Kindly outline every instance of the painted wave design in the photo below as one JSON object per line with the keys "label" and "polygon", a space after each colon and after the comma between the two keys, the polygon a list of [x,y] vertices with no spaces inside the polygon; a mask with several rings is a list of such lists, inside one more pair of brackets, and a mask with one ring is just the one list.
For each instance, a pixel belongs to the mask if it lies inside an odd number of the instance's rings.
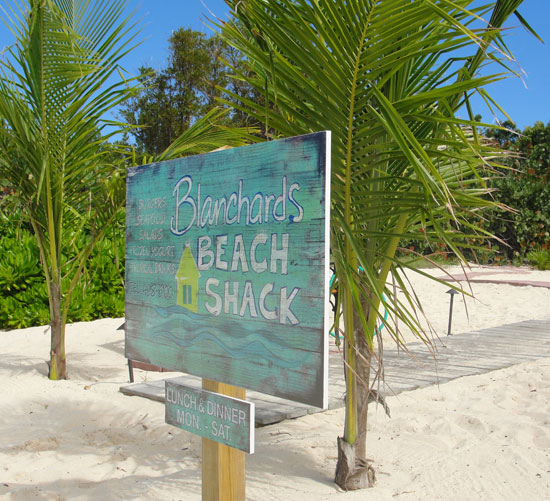
{"label": "painted wave design", "polygon": [[[290,357],[281,356],[281,345],[273,342],[265,337],[269,334],[273,335],[273,330],[250,328],[256,326],[224,319],[223,328],[213,325],[211,316],[194,313],[180,306],[172,306],[164,308],[155,307],[156,314],[168,319],[155,327],[155,337],[162,336],[169,339],[183,349],[191,349],[206,342],[213,343],[229,356],[234,359],[240,360],[249,358],[266,360],[283,369],[290,369],[306,364],[312,353],[295,350],[289,347],[287,353],[291,355]],[[183,326],[185,330],[185,336],[176,336],[173,331],[181,331]],[[231,335],[226,334],[231,331]]]}

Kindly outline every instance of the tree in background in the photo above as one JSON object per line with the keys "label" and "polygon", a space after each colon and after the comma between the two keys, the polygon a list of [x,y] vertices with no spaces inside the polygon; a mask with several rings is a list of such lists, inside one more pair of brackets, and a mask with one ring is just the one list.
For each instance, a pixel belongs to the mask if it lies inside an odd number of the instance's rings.
{"label": "tree in background", "polygon": [[[48,292],[51,334],[50,379],[66,379],[65,326],[71,298],[93,249],[125,204],[124,167],[131,165],[135,158],[112,154],[115,147],[108,139],[128,129],[127,124],[105,121],[106,112],[134,95],[140,82],[119,77],[120,59],[131,49],[137,30],[132,18],[124,16],[127,5],[124,0],[104,0],[100,2],[85,0],[15,0],[1,8],[3,18],[16,38],[15,44],[8,49],[8,57],[1,60],[0,89],[0,180],[7,182],[16,194],[16,200],[33,230],[39,250]],[[243,144],[243,131],[217,127],[227,113],[223,110],[213,109],[158,155],[160,160],[191,153],[201,153],[225,145],[233,146]],[[72,253],[76,239],[80,240],[77,254]],[[111,126],[108,133],[105,129],[107,122]]]}
{"label": "tree in background", "polygon": [[487,221],[486,229],[499,236],[508,246],[499,246],[500,252],[509,259],[523,260],[530,251],[550,250],[550,123],[545,126],[543,122],[537,122],[532,126],[528,126],[522,131],[518,130],[513,122],[507,121],[502,124],[502,129],[489,129],[485,131],[486,136],[498,142],[500,146],[512,153],[502,160],[506,168],[500,169],[501,175],[490,182],[491,186],[495,188],[493,195],[496,200],[511,207],[516,211],[505,215],[492,212]]}
{"label": "tree in background", "polygon": [[[382,369],[382,348],[380,336],[374,337],[381,304],[394,321],[384,323],[396,342],[402,343],[397,327],[397,319],[426,341],[416,314],[423,314],[416,295],[408,289],[405,272],[411,264],[396,253],[401,241],[413,238],[444,244],[462,258],[461,247],[482,231],[479,218],[482,210],[496,205],[487,198],[486,176],[491,172],[494,149],[479,138],[475,127],[482,125],[473,118],[462,120],[455,115],[473,91],[488,95],[482,88],[503,75],[477,74],[481,63],[511,58],[501,39],[500,27],[522,1],[497,1],[480,8],[470,0],[420,1],[401,0],[243,0],[225,0],[239,23],[220,26],[225,39],[245,55],[250,73],[246,80],[260,93],[264,93],[266,106],[245,99],[240,107],[282,137],[323,130],[332,130],[331,253],[335,264],[338,290],[338,312],[342,311],[344,329],[340,331],[338,314],[334,328],[344,336],[346,395],[346,414],[343,438],[338,438],[338,460],[335,481],[346,490],[372,485],[375,473],[366,458],[367,407],[369,400],[381,400],[376,390]],[[479,16],[490,16],[489,26],[479,24]],[[404,299],[398,297],[395,290],[402,290]]]}
{"label": "tree in background", "polygon": [[[138,152],[156,156],[163,151],[195,121],[216,106],[217,98],[225,95],[224,89],[228,88],[237,99],[252,98],[252,89],[245,81],[231,78],[234,73],[234,69],[242,67],[242,59],[239,53],[216,36],[207,37],[204,33],[190,29],[180,28],[173,33],[169,39],[169,55],[167,67],[163,70],[156,71],[149,67],[140,67],[140,79],[144,86],[143,90],[124,104],[121,109],[121,115],[128,123],[140,126],[130,132],[134,139]],[[236,126],[245,126],[250,120],[239,111],[230,110],[226,118],[228,124]]]}

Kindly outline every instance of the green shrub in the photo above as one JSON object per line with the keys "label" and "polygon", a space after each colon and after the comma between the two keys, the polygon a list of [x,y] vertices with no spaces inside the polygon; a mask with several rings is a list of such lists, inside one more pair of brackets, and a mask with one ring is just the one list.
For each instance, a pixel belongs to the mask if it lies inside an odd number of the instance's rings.
{"label": "green shrub", "polygon": [[[21,218],[20,212],[16,210],[2,210],[0,214],[0,329],[21,328],[48,324],[50,320],[48,297],[44,276],[40,263],[40,254],[30,227]],[[122,216],[113,224],[105,238],[100,242],[88,260],[81,284],[76,287],[67,318],[68,322],[87,321],[99,318],[124,316],[124,216]],[[82,249],[88,236],[84,233],[71,236],[71,257]]]}
{"label": "green shrub", "polygon": [[27,228],[22,225],[17,215],[10,217],[4,215],[0,221],[0,290],[2,295],[0,299],[0,328],[16,328],[49,323],[49,313],[48,296],[40,263],[39,251],[34,238]]}
{"label": "green shrub", "polygon": [[[502,241],[477,239],[469,242],[471,249],[465,251],[465,256],[468,260],[482,264],[511,262],[521,265],[536,248],[542,251],[550,249],[550,124],[545,126],[542,122],[537,122],[531,127],[526,127],[523,132],[517,130],[512,122],[506,122],[502,125],[508,129],[490,129],[484,132],[487,137],[500,147],[509,151],[511,155],[501,160],[503,166],[500,170],[499,175],[489,181],[489,187],[494,190],[492,195],[495,200],[513,209],[512,212],[493,209],[484,213],[485,221],[480,225],[483,229],[496,236]],[[414,239],[402,244],[404,248],[423,254],[428,254],[436,251],[444,253],[446,249],[433,247],[427,243],[426,239]]]}
{"label": "green shrub", "polygon": [[550,270],[550,250],[539,250],[535,251],[531,251],[526,255],[530,265],[539,270]]}
{"label": "green shrub", "polygon": [[550,247],[550,124],[545,126],[542,122],[537,122],[531,127],[527,127],[519,135],[513,123],[507,122],[506,126],[517,133],[506,131],[487,131],[487,135],[515,154],[502,162],[509,168],[501,170],[502,175],[492,181],[491,187],[496,189],[494,195],[496,200],[514,209],[511,214],[493,210],[488,216],[487,229],[505,241],[508,246],[501,246],[501,250],[510,260],[521,261],[534,249],[545,249]]}

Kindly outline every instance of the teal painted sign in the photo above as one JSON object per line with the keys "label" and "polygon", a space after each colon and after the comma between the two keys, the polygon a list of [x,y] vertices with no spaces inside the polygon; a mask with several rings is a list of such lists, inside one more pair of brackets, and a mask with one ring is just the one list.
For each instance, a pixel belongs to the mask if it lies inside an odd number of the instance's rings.
{"label": "teal painted sign", "polygon": [[126,357],[319,407],[327,407],[328,340],[329,206],[330,131],[127,169],[126,284]]}
{"label": "teal painted sign", "polygon": [[215,393],[205,390],[200,390],[177,383],[166,381],[165,390],[165,422],[200,436],[229,446],[251,454],[254,453],[254,416],[255,408],[254,404],[243,400]]}

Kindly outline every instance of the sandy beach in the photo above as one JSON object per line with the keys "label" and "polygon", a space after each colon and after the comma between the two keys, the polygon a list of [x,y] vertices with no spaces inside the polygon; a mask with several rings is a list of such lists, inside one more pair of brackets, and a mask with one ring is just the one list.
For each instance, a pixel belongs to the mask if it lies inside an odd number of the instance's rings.
{"label": "sandy beach", "polygon": [[[336,437],[343,432],[344,409],[333,410],[256,429],[256,454],[247,457],[247,499],[254,500],[452,500],[542,500],[550,498],[550,357],[479,375],[464,377],[444,384],[388,397],[392,418],[387,417],[382,408],[370,407],[368,446],[377,474],[377,485],[369,490],[344,493],[332,482],[336,460]],[[200,438],[164,423],[164,404],[141,398],[124,396],[118,389],[128,382],[123,331],[117,329],[124,319],[106,319],[67,326],[68,380],[53,382],[46,379],[49,333],[47,326],[0,332],[0,498],[18,500],[40,499],[73,500],[197,500],[201,498]],[[456,296],[453,320],[454,334],[530,319],[550,318],[550,288],[474,282],[470,284],[477,300]],[[416,275],[410,277],[433,328],[441,336],[446,334],[449,309],[448,288]],[[472,268],[479,280],[550,282],[550,273],[511,268]],[[176,375],[136,371],[136,382]],[[451,275],[461,275],[460,268],[447,269]]]}

